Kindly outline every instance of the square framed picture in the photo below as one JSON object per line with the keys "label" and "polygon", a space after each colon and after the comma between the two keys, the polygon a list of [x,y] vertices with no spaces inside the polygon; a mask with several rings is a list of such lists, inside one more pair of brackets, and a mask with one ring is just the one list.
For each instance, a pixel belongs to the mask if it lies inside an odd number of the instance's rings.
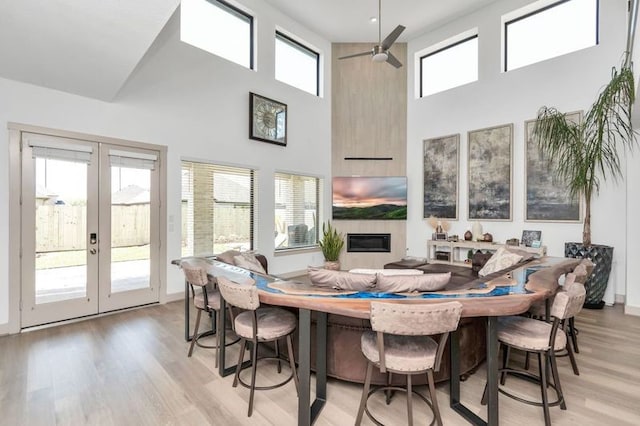
{"label": "square framed picture", "polygon": [[252,139],[275,144],[283,146],[287,146],[287,105],[281,102],[250,92],[249,123],[249,137]]}
{"label": "square framed picture", "polygon": [[541,237],[542,231],[538,230],[523,230],[521,241],[522,245],[529,247],[535,247],[539,248],[541,243]]}

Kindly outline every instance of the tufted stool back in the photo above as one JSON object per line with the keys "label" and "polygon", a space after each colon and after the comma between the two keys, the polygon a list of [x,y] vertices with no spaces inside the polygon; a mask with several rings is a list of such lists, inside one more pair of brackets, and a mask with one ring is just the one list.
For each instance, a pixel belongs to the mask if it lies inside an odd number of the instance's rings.
{"label": "tufted stool back", "polygon": [[[277,307],[260,307],[259,293],[255,280],[248,277],[240,278],[237,283],[223,276],[218,276],[217,281],[222,297],[228,305],[233,324],[233,329],[240,338],[240,351],[233,384],[233,388],[240,384],[250,389],[248,416],[252,415],[255,390],[268,390],[284,385],[293,379],[297,393],[298,387],[298,381],[295,364],[292,340],[292,335],[296,329],[297,319],[292,312]],[[285,339],[287,344],[288,358],[291,374],[279,383],[271,386],[256,386],[256,373],[258,361],[266,359],[275,359],[278,363],[278,372],[280,372],[280,356],[278,343],[279,339]],[[240,373],[243,368],[244,360],[244,352],[249,343],[251,343],[251,383],[246,383],[240,377]],[[275,357],[258,357],[258,343],[275,342]],[[235,316],[231,307],[236,307],[244,310]]]}
{"label": "tufted stool back", "polygon": [[[381,390],[399,390],[395,386],[381,386],[369,392],[373,365],[379,367],[381,373],[403,374],[407,376],[407,394],[407,411],[409,424],[413,424],[412,403],[412,394],[416,394],[431,407],[434,414],[434,422],[442,424],[436,397],[433,373],[439,369],[445,345],[450,332],[456,330],[462,313],[462,305],[458,302],[409,304],[405,303],[371,302],[370,311],[370,319],[372,330],[364,332],[361,339],[361,347],[363,354],[369,361],[361,400],[356,420],[356,426],[360,423],[365,412],[376,424],[380,424],[367,409],[367,402],[370,395]],[[426,373],[429,385],[430,401],[423,395],[412,390],[412,375]],[[430,336],[439,335],[437,342]]]}

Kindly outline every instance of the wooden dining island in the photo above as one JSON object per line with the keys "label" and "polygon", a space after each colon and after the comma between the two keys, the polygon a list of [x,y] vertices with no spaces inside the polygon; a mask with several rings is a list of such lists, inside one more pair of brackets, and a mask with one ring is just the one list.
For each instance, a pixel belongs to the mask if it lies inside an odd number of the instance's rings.
{"label": "wooden dining island", "polygon": [[[458,292],[454,294],[447,292],[437,292],[384,299],[396,303],[440,303],[453,300],[460,302],[463,306],[462,317],[482,317],[486,319],[486,348],[488,396],[486,420],[482,419],[464,406],[460,400],[459,331],[452,333],[450,355],[451,370],[450,379],[450,406],[473,425],[498,425],[499,416],[498,403],[498,343],[496,326],[498,317],[526,312],[533,303],[546,299],[556,291],[559,277],[572,271],[581,260],[545,257],[518,267],[508,272],[508,280],[503,280],[500,286],[490,287],[485,291]],[[282,280],[273,277],[254,273],[241,268],[212,260],[209,274],[213,276],[225,276],[231,280],[243,282],[248,276],[254,279],[259,289],[260,302],[272,305],[299,308],[299,339],[298,366],[299,384],[298,425],[311,425],[320,413],[327,398],[326,385],[327,372],[326,367],[327,314],[335,314],[368,320],[371,300],[381,300],[384,295],[373,293],[323,295],[305,294],[303,290],[294,294],[281,292],[272,284]],[[311,314],[316,311],[316,362],[315,366],[316,380],[315,401],[310,401],[311,351]],[[234,368],[225,366],[224,344],[220,349],[220,374],[227,374]],[[223,315],[220,330],[226,330]]]}

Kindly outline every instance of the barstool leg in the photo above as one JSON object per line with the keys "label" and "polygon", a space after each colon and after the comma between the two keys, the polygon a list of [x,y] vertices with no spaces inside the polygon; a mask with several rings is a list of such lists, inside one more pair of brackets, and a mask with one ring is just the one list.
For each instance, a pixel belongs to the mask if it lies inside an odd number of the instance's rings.
{"label": "barstool leg", "polygon": [[293,378],[297,394],[298,392],[299,394],[299,384],[294,357],[294,353],[293,348],[291,335],[286,336],[288,355],[289,359],[290,367],[292,370]]}
{"label": "barstool leg", "polygon": [[[541,394],[542,398],[542,402],[544,414],[545,424],[547,426],[551,425],[549,409],[547,393],[547,368],[548,358],[546,354],[544,355],[538,354],[538,362],[540,378]],[[544,367],[542,361],[542,357],[544,357]]]}
{"label": "barstool leg", "polygon": [[431,369],[427,371],[427,375],[432,406],[437,425],[442,426],[442,422],[441,415],[439,409],[437,398],[433,373]]}
{"label": "barstool leg", "polygon": [[557,367],[557,361],[554,353],[550,353],[550,361],[554,382],[560,403],[560,408],[566,411],[566,403],[564,399],[563,393],[560,382],[560,378]]}
{"label": "barstool leg", "polygon": [[281,371],[281,365],[280,356],[279,345],[279,341],[278,339],[274,341],[275,345],[275,355],[277,359],[277,371],[280,375]]}
{"label": "barstool leg", "polygon": [[190,346],[188,354],[188,357],[191,357],[193,352],[194,347],[198,338],[199,326],[200,323],[202,310],[198,308],[198,310],[196,318],[195,329]]}
{"label": "barstool leg", "polygon": [[363,386],[363,390],[356,420],[354,425],[359,426],[361,423],[367,400],[370,386],[373,364],[368,362],[364,385]]}
{"label": "barstool leg", "polygon": [[571,364],[573,371],[574,375],[580,375],[579,371],[572,347],[572,345],[569,339],[567,341],[566,348]]}
{"label": "barstool leg", "polygon": [[252,413],[254,397],[255,389],[255,385],[257,365],[257,353],[258,343],[257,338],[254,337],[252,344],[252,351],[251,355],[252,371],[250,394],[248,414],[248,417],[251,417]]}
{"label": "barstool leg", "polygon": [[[507,345],[503,345],[503,364],[501,368],[506,369],[508,365],[510,354],[510,347]],[[501,374],[500,380],[500,384],[505,385],[507,373],[503,371]]]}
{"label": "barstool leg", "polygon": [[568,320],[569,324],[569,329],[571,337],[571,339],[575,353],[580,353],[577,340],[577,331],[575,327],[575,324],[574,317],[573,317]]}
{"label": "barstool leg", "polygon": [[218,362],[220,343],[220,337],[221,333],[220,326],[221,321],[220,316],[220,310],[216,310],[218,311],[214,311],[217,318],[216,323],[216,340],[215,361],[215,368],[218,368]]}
{"label": "barstool leg", "polygon": [[[385,396],[386,404],[390,406],[391,399],[393,395],[394,391],[390,389],[386,389],[385,392]],[[387,386],[391,386],[391,385],[393,378],[393,373],[389,372],[387,372]]]}
{"label": "barstool leg", "polygon": [[240,344],[240,351],[237,365],[233,383],[233,387],[237,387],[239,379],[239,375],[242,368],[242,365],[244,361],[244,354],[247,342],[246,339],[242,338]]}
{"label": "barstool leg", "polygon": [[413,426],[413,421],[412,400],[412,378],[411,374],[407,374],[407,402],[408,422],[409,426]]}

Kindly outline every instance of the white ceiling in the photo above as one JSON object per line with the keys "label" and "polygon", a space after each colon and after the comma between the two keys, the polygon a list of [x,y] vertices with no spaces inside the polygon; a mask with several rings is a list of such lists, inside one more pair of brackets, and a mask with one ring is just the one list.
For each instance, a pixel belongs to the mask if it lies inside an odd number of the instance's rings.
{"label": "white ceiling", "polygon": [[[378,16],[378,0],[265,0],[265,1],[300,23],[332,42],[378,42],[378,23],[371,23],[369,18]],[[492,3],[497,0],[382,0],[381,8],[382,12],[382,39],[398,25],[407,27],[398,41],[406,41]]]}
{"label": "white ceiling", "polygon": [[166,23],[179,4],[179,0],[138,0],[132,1],[110,0],[0,0],[0,76],[42,86],[104,100],[112,100]]}
{"label": "white ceiling", "polygon": [[[11,79],[94,98],[110,101],[115,97],[178,6],[181,0],[0,0],[0,77]],[[370,23],[369,18],[377,16],[378,6],[377,0],[265,0],[275,8],[332,42],[377,42],[377,23]],[[491,3],[496,0],[382,0],[382,38],[400,23],[407,28],[399,40],[405,41]]]}

